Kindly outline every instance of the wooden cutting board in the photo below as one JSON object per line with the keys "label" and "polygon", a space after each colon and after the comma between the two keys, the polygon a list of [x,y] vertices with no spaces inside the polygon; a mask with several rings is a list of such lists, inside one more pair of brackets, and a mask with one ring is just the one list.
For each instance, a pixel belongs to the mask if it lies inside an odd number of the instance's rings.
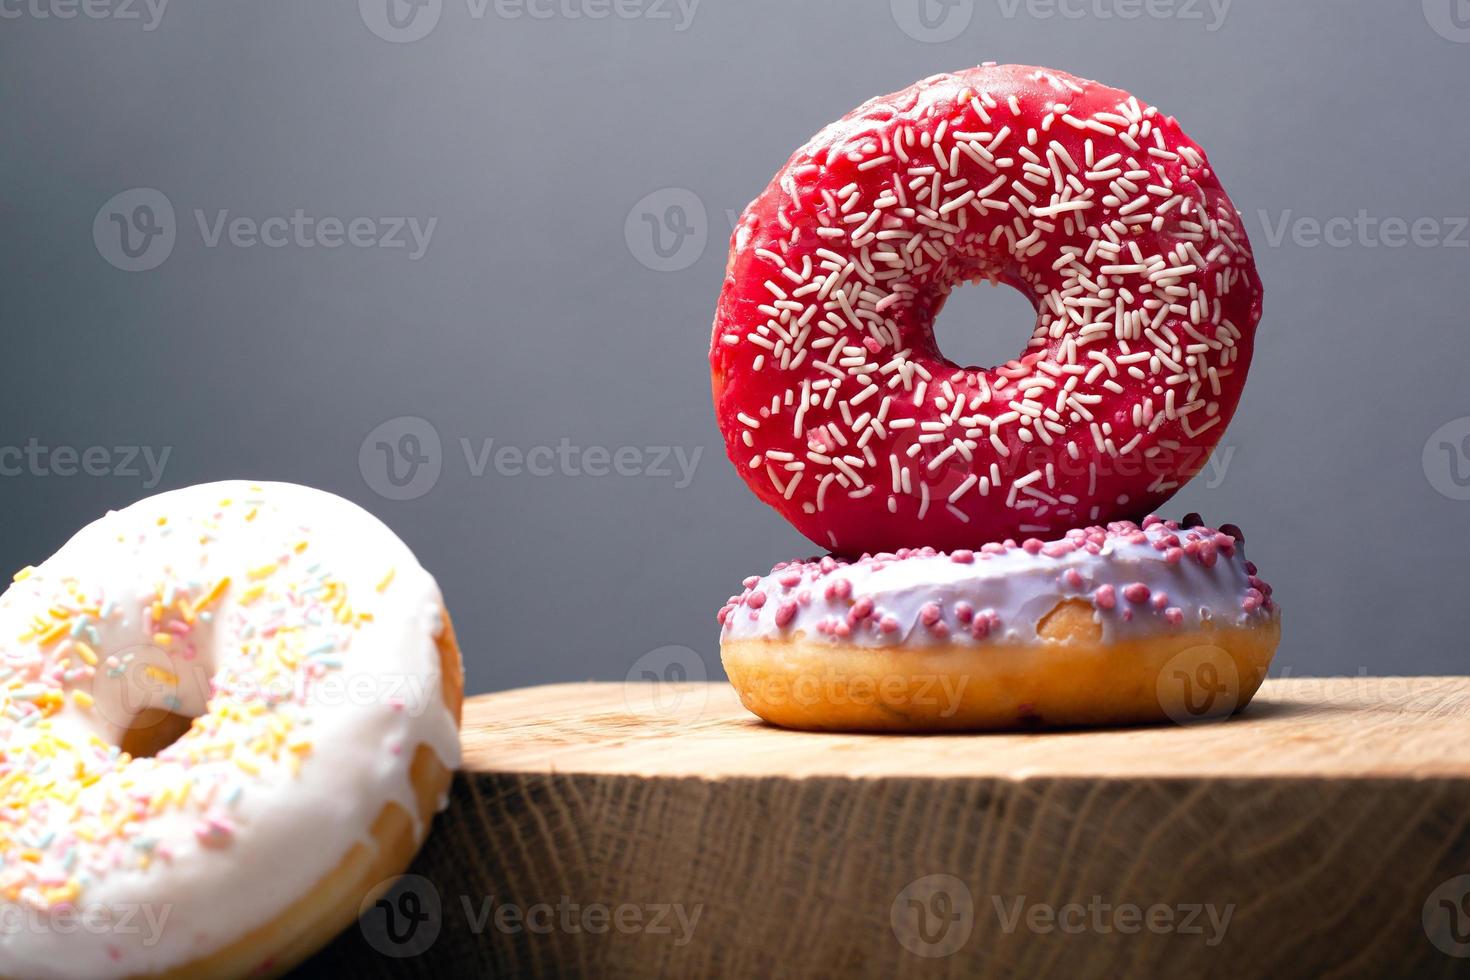
{"label": "wooden cutting board", "polygon": [[794,733],[767,727],[745,712],[727,685],[558,685],[482,696],[466,705],[463,771],[412,873],[310,966],[373,975],[849,976],[1470,975],[1470,678],[1347,678],[1271,680],[1245,714],[1225,723],[1049,734],[906,737]]}

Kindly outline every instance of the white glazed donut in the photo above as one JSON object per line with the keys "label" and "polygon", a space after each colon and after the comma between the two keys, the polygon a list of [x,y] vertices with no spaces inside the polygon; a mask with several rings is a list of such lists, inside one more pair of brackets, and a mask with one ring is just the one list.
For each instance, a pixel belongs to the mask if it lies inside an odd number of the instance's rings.
{"label": "white glazed donut", "polygon": [[292,485],[233,482],[202,485],[149,498],[88,525],[40,567],[23,570],[0,600],[0,903],[11,921],[0,933],[0,976],[236,975],[283,972],[350,924],[371,887],[404,869],[421,841],[459,759],[457,731],[462,684],[458,653],[437,585],[401,540],[367,512],[331,494]]}

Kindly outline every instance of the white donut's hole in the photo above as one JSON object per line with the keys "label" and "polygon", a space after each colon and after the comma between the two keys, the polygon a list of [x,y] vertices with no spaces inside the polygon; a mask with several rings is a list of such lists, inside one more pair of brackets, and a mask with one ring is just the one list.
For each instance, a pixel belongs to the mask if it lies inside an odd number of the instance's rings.
{"label": "white donut's hole", "polygon": [[190,728],[193,722],[192,718],[156,708],[144,710],[135,716],[130,727],[123,732],[118,744],[120,749],[135,758],[151,758],[179,740]]}
{"label": "white donut's hole", "polygon": [[973,286],[961,283],[947,297],[934,325],[936,344],[941,355],[958,368],[973,371],[989,369],[1022,358],[1037,321],[1037,311],[1021,291],[1004,284],[995,285],[983,280]]}
{"label": "white donut's hole", "polygon": [[211,692],[211,660],[205,655],[183,656],[178,649],[148,644],[138,644],[104,652],[90,687],[93,703],[89,716],[99,728],[98,735],[134,757],[154,757],[186,734],[194,718],[206,713]]}

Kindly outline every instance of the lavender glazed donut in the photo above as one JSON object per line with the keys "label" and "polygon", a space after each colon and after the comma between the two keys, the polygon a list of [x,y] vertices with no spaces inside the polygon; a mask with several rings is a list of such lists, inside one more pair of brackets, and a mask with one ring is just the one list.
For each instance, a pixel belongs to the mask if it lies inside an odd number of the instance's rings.
{"label": "lavender glazed donut", "polygon": [[970,551],[903,550],[846,561],[833,557],[779,564],[767,576],[751,577],[721,611],[723,665],[746,707],[772,724],[807,730],[937,731],[1120,724],[1216,717],[1243,709],[1260,686],[1280,639],[1280,615],[1271,590],[1244,555],[1244,537],[1236,527],[1208,528],[1192,515],[1183,524],[1154,518],[1075,530],[1052,542],[1007,540]]}

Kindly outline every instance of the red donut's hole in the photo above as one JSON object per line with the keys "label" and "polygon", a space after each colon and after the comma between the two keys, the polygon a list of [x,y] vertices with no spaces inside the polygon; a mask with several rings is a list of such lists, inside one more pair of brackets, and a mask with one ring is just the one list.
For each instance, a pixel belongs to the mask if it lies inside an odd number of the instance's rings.
{"label": "red donut's hole", "polygon": [[939,357],[957,369],[969,372],[985,372],[1022,357],[1036,324],[1038,312],[1025,293],[1005,283],[992,283],[982,279],[975,283],[957,283],[939,303],[939,310],[932,328]]}

